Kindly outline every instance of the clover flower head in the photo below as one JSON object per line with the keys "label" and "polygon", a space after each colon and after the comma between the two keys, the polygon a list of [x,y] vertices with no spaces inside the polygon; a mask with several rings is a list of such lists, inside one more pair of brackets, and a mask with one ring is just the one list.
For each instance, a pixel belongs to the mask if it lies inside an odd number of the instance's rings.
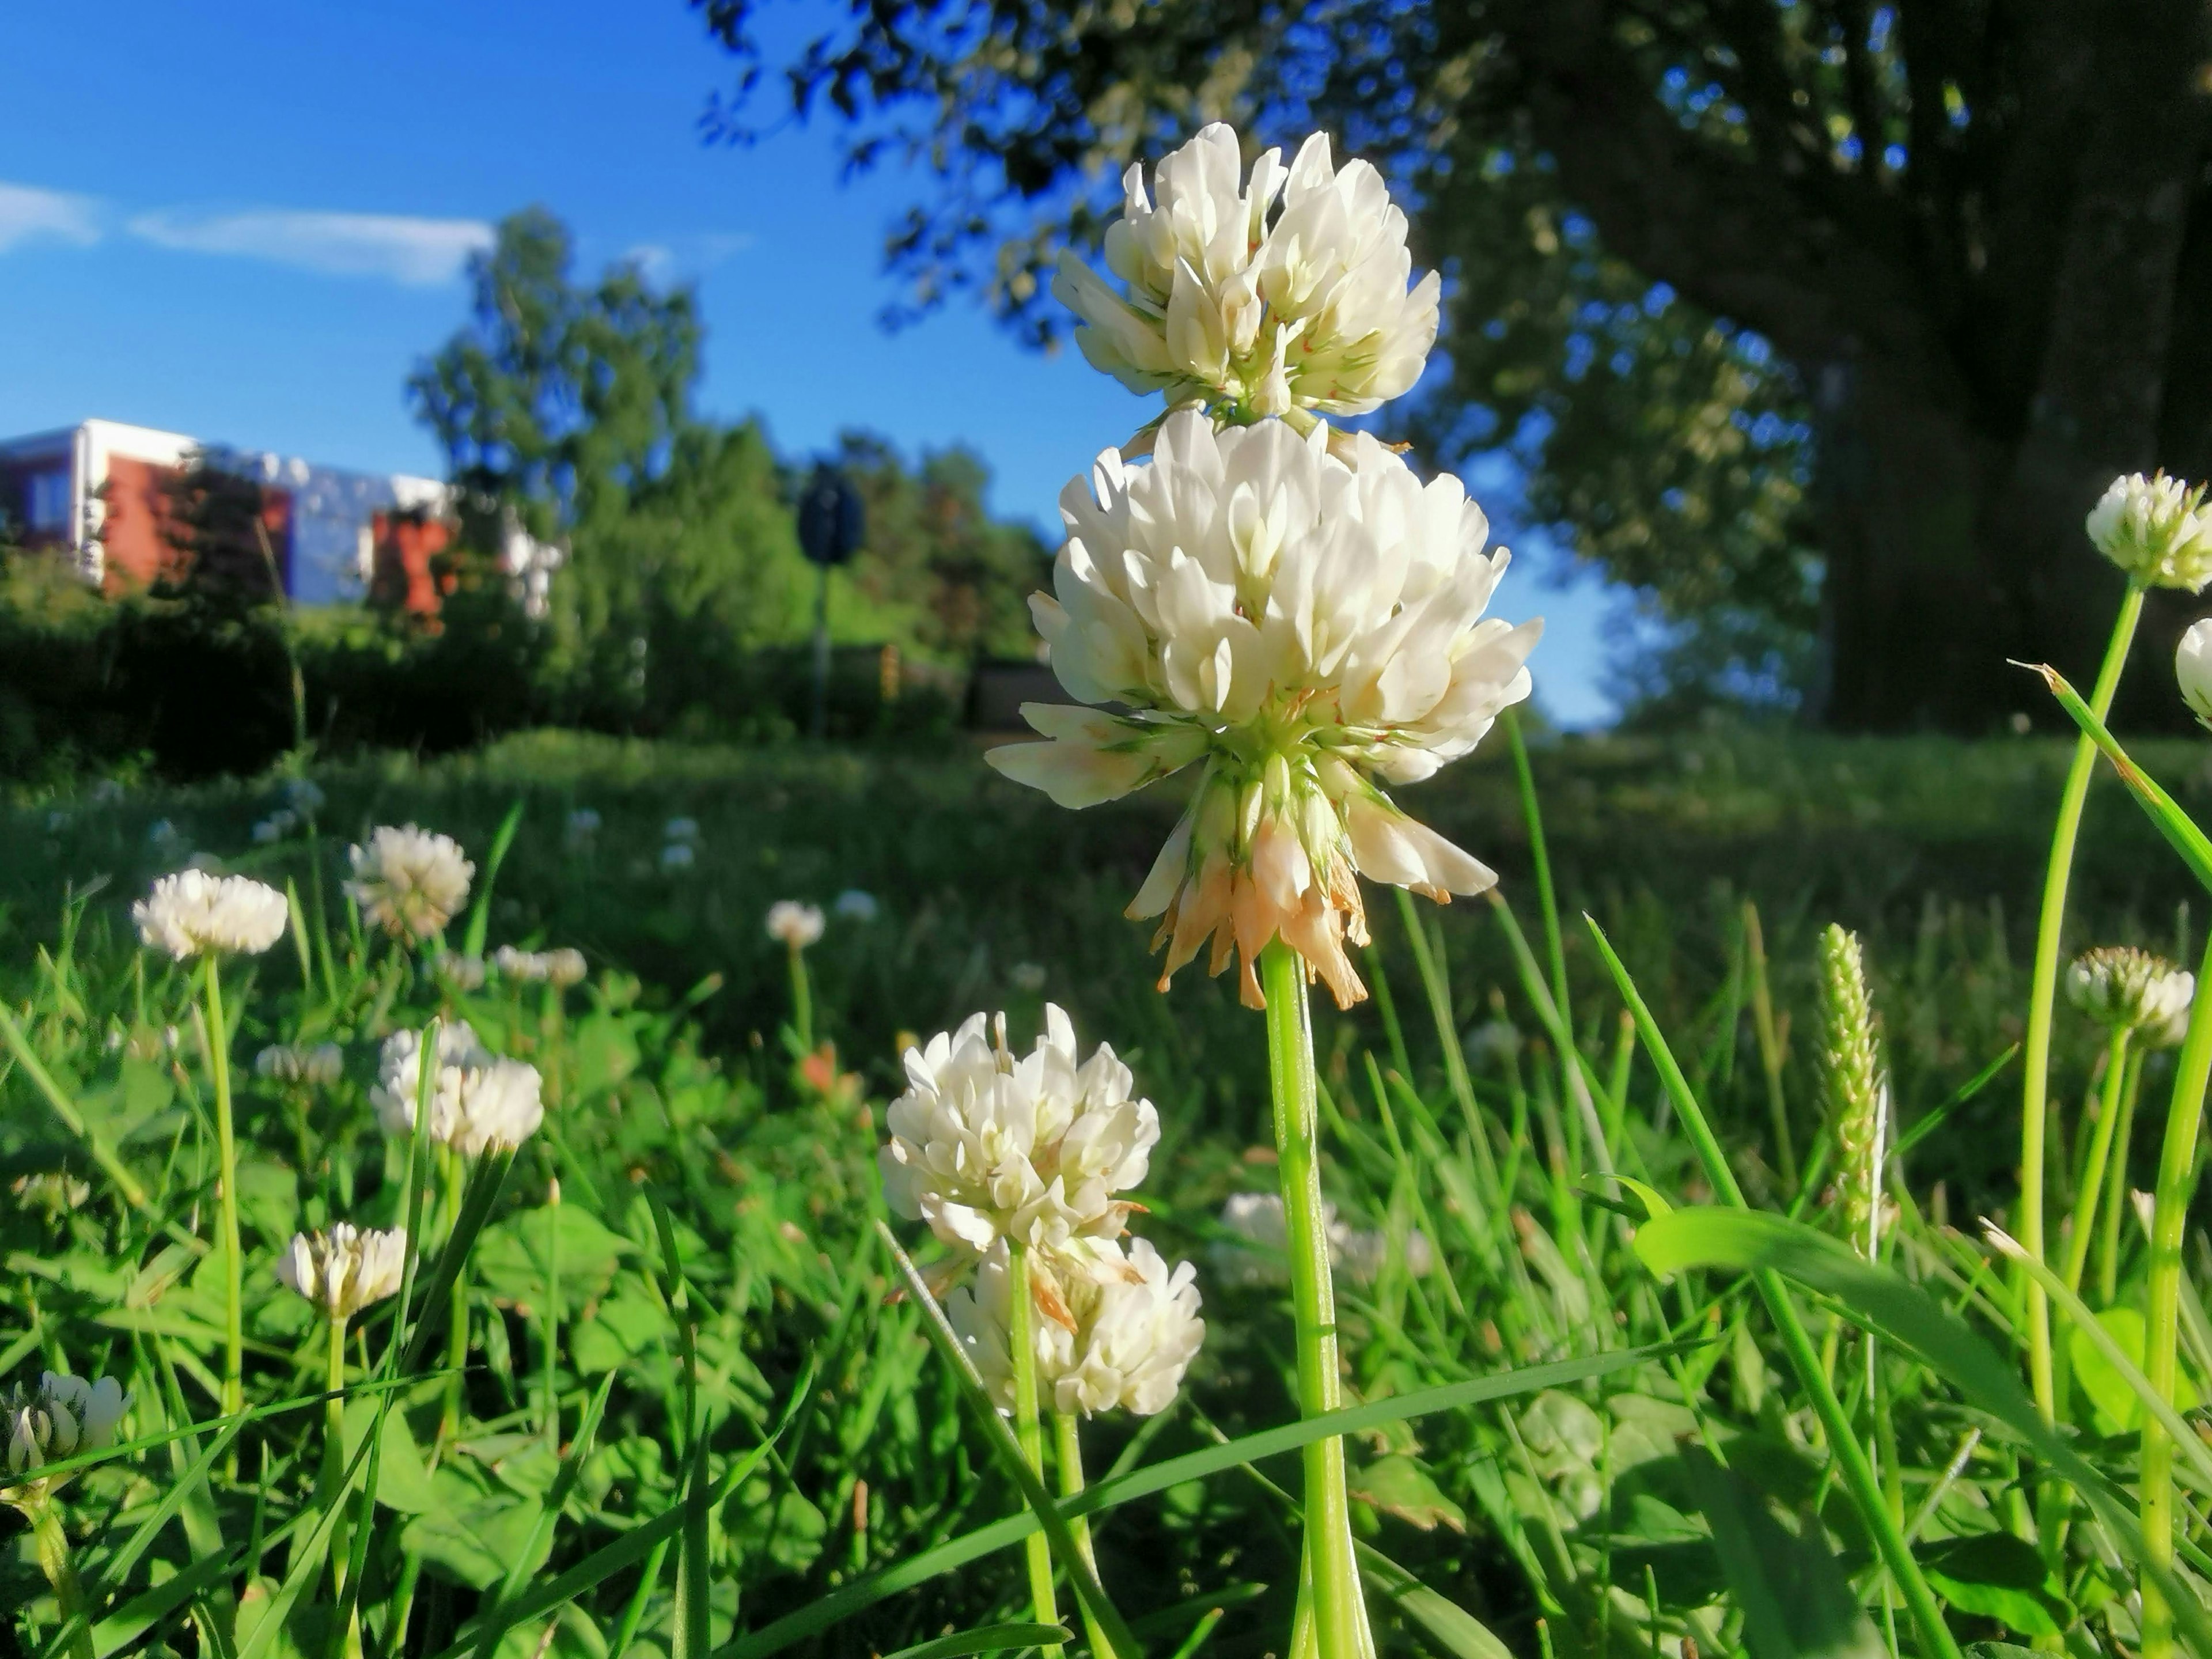
{"label": "clover flower head", "polygon": [[701,838],[701,828],[696,819],[690,817],[675,817],[667,820],[664,828],[664,838],[666,842],[696,845]]}
{"label": "clover flower head", "polygon": [[1121,1233],[1129,1206],[1113,1196],[1143,1182],[1161,1131],[1151,1102],[1132,1097],[1133,1078],[1107,1044],[1079,1060],[1073,1024],[1058,1006],[1046,1006],[1046,1030],[1028,1055],[1016,1058],[1006,1046],[1004,1016],[974,1015],[955,1032],[939,1034],[903,1055],[909,1087],[888,1109],[890,1139],[878,1156],[887,1198],[898,1214],[927,1221],[940,1239],[980,1252],[1008,1235],[1041,1250],[1066,1249],[1079,1239],[1110,1240]]}
{"label": "clover flower head", "polygon": [[2212,728],[2212,618],[2195,623],[2184,633],[2176,651],[2176,678],[2184,702],[2202,724]]}
{"label": "clover flower head", "polygon": [[493,964],[503,978],[526,982],[549,983],[560,989],[580,983],[588,975],[588,965],[581,952],[568,946],[542,952],[524,951],[511,946],[501,946],[495,954]]}
{"label": "clover flower head", "polygon": [[[470,1157],[517,1146],[538,1127],[543,1120],[542,1079],[534,1066],[489,1053],[465,1022],[436,1022],[428,1132],[432,1139]],[[379,1081],[369,1091],[385,1133],[397,1138],[412,1133],[422,1076],[423,1034],[410,1029],[394,1032],[382,1045]]]}
{"label": "clover flower head", "polygon": [[1103,258],[1120,290],[1070,252],[1062,254],[1052,292],[1080,319],[1076,341],[1090,363],[1139,394],[1160,390],[1171,407],[1197,401],[1232,422],[1281,415],[1310,428],[1319,414],[1359,415],[1408,390],[1419,376],[1437,331],[1440,280],[1433,271],[1413,283],[1405,213],[1391,203],[1381,173],[1362,160],[1336,167],[1326,135],[1308,137],[1286,169],[1278,149],[1261,152],[1246,175],[1239,137],[1227,124],[1210,124],[1155,167],[1149,190],[1141,164],[1125,173],[1123,212],[1104,236]]}
{"label": "clover flower head", "polygon": [[2148,477],[2139,473],[2119,477],[2110,485],[2087,517],[2086,532],[2097,549],[2140,585],[2200,592],[2212,578],[2212,510],[2203,507],[2203,486],[2192,487],[2159,471]]}
{"label": "clover flower head", "polygon": [[353,878],[343,885],[370,924],[398,939],[422,939],[441,931],[465,902],[476,867],[453,838],[410,824],[375,828],[366,846],[356,845],[349,850]]}
{"label": "clover flower head", "polygon": [[[1377,1230],[1358,1230],[1339,1222],[1329,1228],[1332,1260],[1352,1283],[1364,1286],[1372,1285],[1395,1255],[1389,1233]],[[1427,1278],[1435,1265],[1434,1249],[1425,1234],[1418,1229],[1408,1229],[1396,1259],[1411,1278]]]}
{"label": "clover flower head", "polygon": [[564,842],[571,851],[582,851],[592,844],[602,825],[602,816],[594,809],[584,807],[569,811],[564,821],[563,832]]}
{"label": "clover flower head", "polygon": [[765,919],[765,929],[769,938],[794,950],[805,950],[821,939],[826,927],[823,913],[819,907],[795,900],[780,900],[770,906]]}
{"label": "clover flower head", "polygon": [[337,1082],[343,1073],[343,1052],[336,1043],[326,1042],[316,1045],[285,1044],[265,1046],[256,1054],[255,1069],[258,1076],[282,1085],[325,1088]]}
{"label": "clover flower head", "polygon": [[299,821],[297,815],[289,809],[281,809],[253,824],[251,833],[252,839],[256,845],[270,845],[283,840],[297,828]]}
{"label": "clover flower head", "polygon": [[434,972],[454,988],[465,992],[473,992],[481,988],[486,979],[487,965],[483,956],[448,951],[439,951],[433,963]]}
{"label": "clover flower head", "polygon": [[1061,495],[1068,538],[1054,562],[1054,593],[1031,601],[1060,684],[1085,708],[1026,703],[1023,715],[1048,741],[1001,746],[986,757],[997,769],[1073,808],[1116,798],[1199,761],[1205,771],[1190,804],[1127,912],[1134,919],[1160,918],[1155,945],[1166,950],[1162,983],[1210,943],[1209,972],[1239,959],[1243,1000],[1261,1006],[1255,965],[1264,945],[1280,937],[1347,1006],[1365,994],[1344,946],[1366,941],[1360,874],[1443,899],[1486,890],[1497,878],[1485,865],[1396,807],[1382,786],[1417,782],[1476,746],[1502,709],[1529,695],[1525,660],[1542,628],[1482,616],[1510,556],[1486,553],[1487,520],[1449,474],[1423,484],[1396,455],[1363,433],[1345,460],[1277,421],[1217,433],[1201,414],[1170,415],[1151,460],[1131,466],[1113,449]]}
{"label": "clover flower head", "polygon": [[2075,959],[2067,969],[2066,989],[2069,999],[2078,1009],[2110,1030],[2159,1030],[2185,1021],[2195,988],[2194,975],[2149,952],[2130,945],[2094,948]]}
{"label": "clover flower head", "polygon": [[313,817],[325,803],[325,793],[310,780],[300,778],[288,781],[283,791],[288,807],[301,817]]}
{"label": "clover flower head", "polygon": [[[1075,1256],[1034,1263],[1031,1328],[1041,1401],[1063,1413],[1091,1414],[1116,1408],[1138,1415],[1153,1415],[1170,1403],[1206,1335],[1194,1267],[1186,1262],[1170,1267],[1148,1241],[1132,1238],[1126,1252],[1114,1241],[1093,1241]],[[983,1257],[972,1283],[947,1297],[946,1315],[1000,1408],[1011,1411],[1014,1402],[1011,1349],[1012,1277],[1003,1241]]]}
{"label": "clover flower head", "polygon": [[348,1321],[365,1308],[398,1291],[405,1264],[407,1237],[404,1229],[364,1230],[340,1222],[326,1231],[295,1234],[276,1265],[279,1279],[334,1321]]}
{"label": "clover flower head", "polygon": [[179,961],[204,953],[260,954],[281,939],[290,917],[286,896],[266,884],[242,877],[216,876],[195,868],[158,878],[148,898],[133,905],[132,915],[144,945],[164,951]]}
{"label": "clover flower head", "polygon": [[[34,1476],[45,1464],[111,1444],[131,1398],[114,1378],[90,1380],[67,1374],[46,1371],[35,1389],[20,1387],[0,1395],[0,1434],[5,1434],[5,1470],[10,1477]],[[11,1480],[10,1502],[44,1498],[58,1487],[60,1480]]]}
{"label": "clover flower head", "polygon": [[696,860],[696,850],[690,842],[671,842],[663,847],[659,857],[660,866],[665,872],[672,872],[693,867]]}

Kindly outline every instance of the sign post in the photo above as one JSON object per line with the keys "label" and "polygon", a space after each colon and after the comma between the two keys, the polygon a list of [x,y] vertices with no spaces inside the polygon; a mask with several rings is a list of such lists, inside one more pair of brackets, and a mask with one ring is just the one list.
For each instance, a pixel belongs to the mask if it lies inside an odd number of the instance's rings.
{"label": "sign post", "polygon": [[798,504],[797,530],[801,552],[818,570],[813,649],[813,676],[811,732],[817,742],[826,736],[830,647],[828,626],[829,586],[831,569],[851,560],[865,542],[865,507],[858,491],[842,471],[826,460],[818,463]]}

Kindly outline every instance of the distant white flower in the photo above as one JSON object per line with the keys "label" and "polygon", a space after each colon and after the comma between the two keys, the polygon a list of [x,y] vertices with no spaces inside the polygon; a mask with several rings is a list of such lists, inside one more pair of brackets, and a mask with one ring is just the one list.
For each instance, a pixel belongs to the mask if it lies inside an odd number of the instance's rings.
{"label": "distant white flower", "polygon": [[582,953],[568,947],[544,952],[530,952],[504,945],[495,954],[494,965],[503,978],[526,982],[551,983],[561,989],[581,982],[589,970]]}
{"label": "distant white flower", "polygon": [[1124,173],[1124,212],[1104,237],[1104,263],[1125,286],[1120,293],[1071,252],[1063,254],[1052,292],[1082,319],[1076,340],[1090,362],[1138,393],[1163,391],[1170,407],[1199,399],[1231,422],[1285,415],[1306,428],[1319,414],[1361,414],[1408,390],[1419,376],[1437,331],[1440,280],[1432,271],[1413,284],[1405,213],[1391,204],[1382,174],[1363,160],[1335,168],[1326,135],[1310,137],[1286,170],[1276,149],[1261,153],[1246,180],[1237,134],[1216,122],[1158,163],[1149,194],[1140,164]]}
{"label": "distant white flower", "polygon": [[1048,981],[1047,969],[1040,963],[1025,961],[1014,963],[1008,970],[1009,978],[1017,989],[1030,994],[1036,994],[1042,991]]}
{"label": "distant white flower", "polygon": [[927,1221],[940,1239],[981,1251],[1008,1234],[1037,1249],[1060,1249],[1078,1238],[1111,1239],[1121,1233],[1128,1206],[1112,1196],[1142,1182],[1160,1132],[1157,1111],[1148,1101],[1132,1098],[1133,1076],[1104,1043],[1079,1064],[1073,1023],[1057,1006],[1046,1006],[1046,1030],[1030,1054],[1018,1060],[1006,1047],[1004,1015],[993,1024],[981,1014],[904,1054],[908,1087],[888,1109],[889,1140],[878,1155],[887,1198],[898,1214]]}
{"label": "distant white flower", "polygon": [[325,793],[310,780],[301,778],[289,781],[284,787],[283,793],[288,806],[301,817],[310,819],[318,814],[325,802]]}
{"label": "distant white flower", "polygon": [[[1386,1231],[1354,1230],[1339,1222],[1329,1229],[1333,1262],[1341,1267],[1347,1279],[1362,1286],[1373,1284],[1391,1258],[1391,1240]],[[1418,1229],[1408,1229],[1400,1261],[1410,1277],[1427,1277],[1434,1267],[1434,1250],[1425,1235]]]}
{"label": "distant white flower", "polygon": [[1478,1066],[1494,1062],[1503,1067],[1518,1054],[1522,1040],[1518,1030],[1508,1020],[1497,1018],[1468,1032],[1464,1040],[1464,1052],[1470,1064]]}
{"label": "distant white flower", "polygon": [[2203,508],[2203,487],[2191,487],[2160,471],[2148,477],[2137,473],[2117,478],[2087,516],[2086,531],[2095,547],[2140,585],[2200,592],[2212,578],[2212,511]]}
{"label": "distant white flower", "polygon": [[796,950],[804,950],[820,940],[826,927],[823,911],[817,906],[793,900],[782,900],[772,904],[766,915],[765,927],[769,938]]}
{"label": "distant white flower", "polygon": [[2212,618],[2193,623],[2183,635],[2176,653],[2176,679],[2185,702],[2201,723],[2212,727]]}
{"label": "distant white flower", "polygon": [[2151,953],[2128,945],[2095,948],[2077,957],[2067,969],[2066,988],[2069,1000],[2086,1015],[2111,1029],[2160,1028],[2185,1017],[2196,987],[2193,975]]}
{"label": "distant white flower", "polygon": [[182,839],[180,833],[172,821],[166,817],[154,821],[149,826],[147,834],[148,842],[157,848],[173,846],[180,842]]}
{"label": "distant white flower", "polygon": [[[526,1063],[498,1056],[483,1048],[465,1021],[436,1023],[435,1072],[430,1085],[428,1133],[432,1139],[473,1158],[490,1150],[516,1147],[538,1127],[543,1119],[540,1073]],[[369,1091],[383,1130],[395,1138],[411,1134],[422,1079],[422,1033],[404,1029],[386,1038],[380,1056],[380,1081]]]}
{"label": "distant white flower", "polygon": [[666,842],[696,845],[701,838],[701,830],[698,822],[694,818],[688,817],[678,817],[667,819],[664,828],[664,838]]}
{"label": "distant white flower", "polygon": [[323,1310],[327,1318],[347,1321],[368,1305],[398,1292],[404,1268],[407,1239],[404,1229],[362,1230],[341,1222],[325,1231],[295,1234],[276,1265],[277,1276],[286,1285]]}
{"label": "distant white flower", "polygon": [[90,1200],[92,1188],[88,1182],[61,1170],[21,1175],[10,1184],[10,1190],[27,1209],[41,1209],[51,1218],[58,1218],[76,1210]]}
{"label": "distant white flower", "polygon": [[148,898],[133,905],[132,916],[143,942],[181,961],[204,952],[258,954],[270,949],[282,936],[290,918],[288,901],[282,892],[247,878],[213,876],[195,868],[158,878]]}
{"label": "distant white flower", "polygon": [[1027,703],[1023,714],[1049,741],[1001,746],[986,757],[998,770],[1074,808],[1117,798],[1202,759],[1206,774],[1127,914],[1159,918],[1164,980],[1209,944],[1211,972],[1239,957],[1243,1000],[1260,1005],[1255,961],[1270,939],[1284,939],[1346,1006],[1365,994],[1343,945],[1367,939],[1358,875],[1443,898],[1486,890],[1497,878],[1485,865],[1397,808],[1382,786],[1417,782],[1476,746],[1502,709],[1529,695],[1526,659],[1542,627],[1482,617],[1509,556],[1486,554],[1487,520],[1449,474],[1424,485],[1396,456],[1361,434],[1347,463],[1275,421],[1217,434],[1201,415],[1169,416],[1150,463],[1130,466],[1112,449],[1061,495],[1069,538],[1054,563],[1054,593],[1031,601],[1057,677],[1074,699],[1127,710]]}
{"label": "distant white flower", "polygon": [[112,778],[103,778],[95,783],[90,793],[90,799],[96,805],[108,805],[121,803],[126,797],[128,792],[120,781]]}
{"label": "distant white flower", "polygon": [[845,890],[837,896],[832,905],[833,914],[838,917],[866,923],[876,921],[880,910],[879,902],[874,895],[856,888]]}
{"label": "distant white flower", "polygon": [[[1041,1403],[1061,1412],[1090,1414],[1119,1407],[1137,1415],[1153,1415],[1170,1403],[1206,1335],[1194,1267],[1185,1262],[1170,1268],[1148,1241],[1132,1238],[1126,1254],[1109,1240],[1087,1247],[1078,1270],[1062,1270],[1054,1281],[1059,1312],[1073,1322],[1073,1331],[1047,1311],[1047,1298],[1039,1297],[1030,1316]],[[998,1406],[1010,1410],[1014,1403],[1009,1330],[1012,1304],[1007,1252],[1002,1241],[982,1259],[972,1285],[956,1290],[946,1300],[946,1313]]]}
{"label": "distant white flower", "polygon": [[345,891],[360,905],[366,921],[398,939],[422,939],[441,931],[465,902],[476,867],[451,837],[409,825],[377,827],[367,844],[349,849],[354,878],[345,884]]}
{"label": "distant white flower", "polygon": [[57,808],[48,811],[46,820],[46,827],[50,834],[58,835],[68,828],[72,819],[68,810]]}
{"label": "distant white flower", "polygon": [[472,992],[480,988],[486,979],[486,963],[482,956],[445,951],[439,953],[434,963],[434,971],[456,988],[465,992]]}
{"label": "distant white flower", "polygon": [[666,872],[690,869],[695,865],[696,854],[694,847],[687,842],[672,842],[662,848],[659,857],[660,867]]}
{"label": "distant white flower", "polygon": [[[36,1389],[19,1388],[0,1395],[0,1433],[5,1433],[6,1472],[12,1477],[33,1476],[46,1464],[109,1445],[131,1398],[114,1378],[101,1378],[95,1382],[64,1373],[44,1372]],[[47,1497],[61,1482],[33,1479],[13,1483],[10,1501]]]}
{"label": "distant white flower", "polygon": [[343,1073],[343,1052],[336,1043],[326,1042],[317,1045],[274,1045],[263,1048],[256,1055],[255,1070],[259,1076],[281,1084],[325,1088],[337,1082]]}
{"label": "distant white flower", "polygon": [[280,810],[253,824],[251,833],[252,841],[258,845],[267,845],[283,841],[298,826],[298,817],[290,810]]}

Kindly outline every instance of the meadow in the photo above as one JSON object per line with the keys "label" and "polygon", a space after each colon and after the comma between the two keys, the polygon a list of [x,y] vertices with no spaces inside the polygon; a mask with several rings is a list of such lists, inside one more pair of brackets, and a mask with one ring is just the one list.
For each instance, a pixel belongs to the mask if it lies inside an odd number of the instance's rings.
{"label": "meadow", "polygon": [[[1282,1653],[1298,1593],[1295,1362],[1279,1249],[1223,1220],[1230,1200],[1273,1188],[1267,1048],[1229,982],[1187,968],[1164,994],[1125,904],[1182,804],[1173,786],[1073,815],[992,775],[974,756],[706,749],[538,733],[427,765],[398,757],[237,784],[52,793],[0,810],[0,991],[15,1034],[0,1065],[1,1380],[69,1371],[130,1389],[125,1451],[91,1458],[58,1498],[79,1607],[72,1619],[27,1524],[0,1558],[0,1626],[21,1654],[700,1655],[963,1653],[1031,1645],[1022,1490],[994,1458],[888,1243],[875,1156],[906,1044],[1000,1008],[1023,1048],[1052,1001],[1124,1058],[1161,1117],[1142,1220],[1166,1257],[1197,1263],[1208,1338],[1171,1407],[1085,1426],[1096,1573],[1144,1652]],[[2053,1453],[1911,1321],[1930,1306],[2016,1366],[2024,1279],[1984,1252],[1972,1223],[2015,1202],[2020,1042],[2037,890],[2069,747],[2047,739],[1869,741],[1723,732],[1540,744],[1527,797],[1503,743],[1406,794],[1409,806],[1501,871],[1504,903],[1376,902],[1369,1004],[1314,1015],[1330,1200],[1350,1232],[1340,1287],[1355,1530],[1382,1649],[1460,1655],[1928,1652],[1832,1452],[1839,1428],[1863,1440],[1891,1519],[1962,1642],[2132,1647],[2131,1568],[2104,1516],[2037,1528],[2020,1471]],[[1840,1419],[1808,1398],[1782,1330],[1724,1261],[1638,1256],[1668,1208],[1715,1200],[1714,1137],[1751,1206],[1846,1232],[1854,1197],[1821,987],[1829,922],[1863,942],[1897,1139],[1875,1154],[1884,1270],[1927,1305],[1814,1270],[1803,1304]],[[442,1015],[542,1074],[545,1125],[515,1151],[434,1168],[377,1122],[379,1043]],[[2109,776],[2090,799],[2067,948],[2127,942],[2193,962],[2205,912],[2187,869]],[[284,941],[224,970],[225,1042],[210,1043],[204,975],[137,948],[127,905],[195,856],[295,892]],[[471,908],[419,953],[378,939],[337,886],[346,844],[404,822],[452,834],[477,864]],[[363,1311],[337,1355],[275,1267],[294,1230],[409,1219],[426,1252],[414,1293]],[[2093,1477],[2125,1484],[2142,1413],[2107,1342],[2061,1340],[2067,1446]],[[235,1093],[246,1413],[223,1412],[224,1291],[214,1219],[219,1092]],[[2102,1035],[2062,1007],[2055,1048],[2057,1215],[2081,1184]],[[502,947],[580,949],[589,975],[572,988],[453,963]],[[2189,807],[2212,798],[2212,750],[2161,741],[2135,753]],[[261,1049],[331,1043],[338,1058],[322,1082],[258,1073]],[[802,951],[769,939],[763,918],[782,899],[821,906],[826,931]],[[2140,1305],[2144,1251],[2116,1227],[2108,1310]],[[1642,1043],[1583,912],[1614,945],[1652,1017]],[[2156,1137],[2142,1132],[2125,1184],[2148,1185]],[[2185,1369],[2212,1369],[2197,1310]],[[2212,1489],[2184,1449],[2185,1502]],[[2139,1062],[2147,1100],[2172,1061]]]}

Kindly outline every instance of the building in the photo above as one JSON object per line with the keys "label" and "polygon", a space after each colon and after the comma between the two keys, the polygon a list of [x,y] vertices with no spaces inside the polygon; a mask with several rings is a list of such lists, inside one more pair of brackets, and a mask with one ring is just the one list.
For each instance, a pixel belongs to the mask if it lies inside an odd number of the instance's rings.
{"label": "building", "polygon": [[[430,561],[452,542],[455,504],[450,485],[424,477],[354,471],[196,440],[183,434],[97,419],[59,430],[0,441],[0,511],[10,511],[27,544],[64,553],[89,580],[112,592],[145,586],[174,571],[179,559],[170,535],[171,485],[200,463],[258,486],[261,519],[284,592],[295,603],[313,606],[380,596],[422,612],[438,606]],[[542,613],[560,550],[532,540],[517,528],[506,536],[502,558],[533,613]]]}

